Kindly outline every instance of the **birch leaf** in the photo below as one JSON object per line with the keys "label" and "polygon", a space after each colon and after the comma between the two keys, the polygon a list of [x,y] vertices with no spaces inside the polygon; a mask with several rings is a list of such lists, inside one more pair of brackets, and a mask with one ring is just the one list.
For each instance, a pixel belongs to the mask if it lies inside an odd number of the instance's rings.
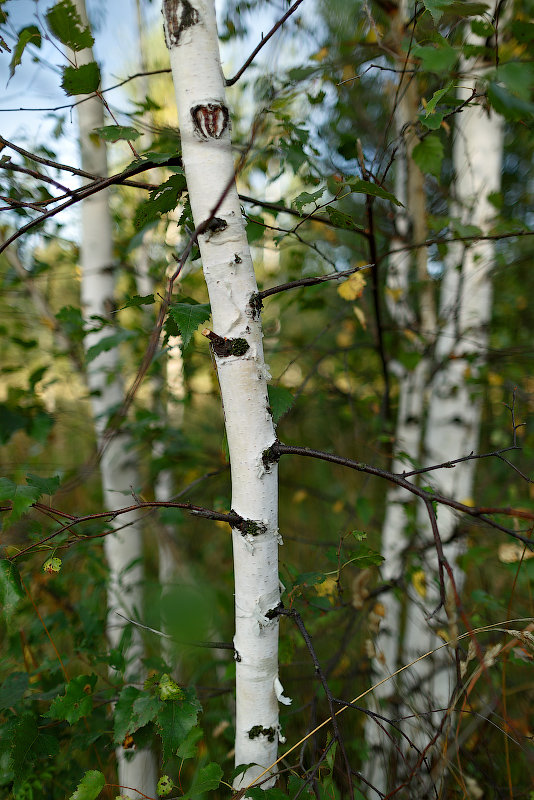
{"label": "birch leaf", "polygon": [[139,138],[140,134],[136,129],[130,126],[112,125],[93,129],[96,134],[105,141],[115,142],[121,140],[131,141]]}
{"label": "birch leaf", "polygon": [[175,304],[169,309],[169,313],[179,330],[179,333],[182,337],[184,350],[188,346],[195,331],[211,317],[211,309],[209,304],[204,304],[196,303],[193,299],[186,303],[179,303]]}
{"label": "birch leaf", "polygon": [[41,34],[38,28],[34,25],[31,25],[24,28],[19,32],[17,43],[13,51],[13,55],[10,64],[10,80],[13,76],[16,68],[21,62],[22,56],[26,46],[30,44],[39,48],[41,47]]}
{"label": "birch leaf", "polygon": [[88,27],[84,26],[75,6],[72,0],[59,0],[46,14],[46,19],[48,27],[52,34],[58,38],[61,42],[72,50],[79,51],[90,47],[94,44],[94,40]]}
{"label": "birch leaf", "polygon": [[97,90],[100,83],[100,71],[96,62],[91,62],[77,68],[70,66],[63,68],[63,76],[61,85],[67,95],[91,94]]}
{"label": "birch leaf", "polygon": [[366,284],[366,280],[361,272],[356,272],[350,276],[347,280],[343,281],[337,290],[338,294],[344,299],[348,301],[354,301],[360,297]]}
{"label": "birch leaf", "polygon": [[165,702],[161,711],[158,715],[156,722],[162,739],[163,749],[163,758],[168,759],[175,753],[188,734],[196,725],[201,707],[192,690],[186,689],[186,699]]}
{"label": "birch leaf", "polygon": [[114,743],[121,743],[127,734],[136,730],[135,721],[136,713],[134,709],[134,703],[142,696],[142,692],[134,686],[126,686],[121,691],[114,710]]}
{"label": "birch leaf", "polygon": [[412,575],[411,579],[413,587],[420,597],[425,598],[427,594],[426,578],[425,574],[423,570],[416,570]]}
{"label": "birch leaf", "polygon": [[317,200],[321,198],[325,191],[325,188],[323,188],[313,193],[306,192],[302,192],[298,197],[294,199],[291,205],[298,211],[301,212],[304,206],[311,204],[315,204]]}
{"label": "birch leaf", "polygon": [[95,800],[101,792],[105,785],[105,776],[99,771],[91,770],[86,772],[74,793],[71,795],[70,800]]}
{"label": "birch leaf", "polygon": [[71,725],[83,717],[91,714],[93,705],[92,696],[97,679],[95,674],[89,675],[81,675],[74,678],[67,684],[64,695],[55,698],[45,716],[55,719],[65,720]]}
{"label": "birch leaf", "polygon": [[275,425],[292,407],[295,401],[293,394],[289,390],[284,387],[278,386],[268,386],[268,390],[269,404]]}
{"label": "birch leaf", "polygon": [[208,791],[211,791],[215,789],[219,786],[223,773],[221,767],[216,763],[211,763],[201,768],[191,787],[187,793],[188,797],[195,797]]}
{"label": "birch leaf", "polygon": [[381,187],[369,181],[356,178],[352,178],[344,182],[350,187],[352,192],[374,196],[388,201],[398,206],[404,205],[391,193],[385,190]]}
{"label": "birch leaf", "polygon": [[439,179],[441,172],[441,165],[444,155],[444,149],[441,140],[435,135],[429,135],[416,145],[413,151],[413,158],[420,170],[424,173],[430,173]]}

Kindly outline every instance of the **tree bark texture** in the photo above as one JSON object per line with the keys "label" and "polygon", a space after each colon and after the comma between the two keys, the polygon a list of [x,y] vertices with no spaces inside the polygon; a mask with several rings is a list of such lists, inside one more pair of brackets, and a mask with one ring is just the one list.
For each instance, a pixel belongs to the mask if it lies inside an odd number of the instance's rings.
{"label": "tree bark texture", "polygon": [[[261,324],[249,301],[257,290],[255,277],[235,183],[229,119],[220,60],[213,0],[163,0],[166,41],[170,52],[182,144],[182,156],[195,225],[209,224],[198,237],[204,273],[211,303],[215,339],[212,348],[220,385],[231,465],[232,485],[232,508],[249,522],[246,531],[233,530],[235,585],[236,730],[235,765],[255,764],[238,777],[235,788],[245,787],[276,760],[279,733],[278,698],[282,696],[278,676],[278,622],[268,614],[279,605],[277,491],[277,464],[264,463],[263,455],[276,439],[267,393],[268,370],[264,361]],[[274,783],[274,778],[263,784],[264,788]],[[226,339],[227,348],[217,346]]]}
{"label": "tree bark texture", "polygon": [[[111,648],[119,648],[124,637],[132,636],[130,642],[123,651],[126,662],[125,676],[129,680],[139,680],[142,676],[142,643],[137,630],[125,629],[126,623],[116,612],[132,619],[142,607],[141,587],[144,574],[142,562],[142,534],[138,515],[130,514],[117,519],[118,532],[104,538],[104,550],[109,568],[107,634]],[[120,432],[107,441],[105,435],[108,422],[123,400],[120,358],[117,347],[101,353],[88,364],[87,373],[98,446],[105,445],[100,462],[100,468],[105,507],[110,510],[121,508],[139,482],[137,466],[129,435]],[[113,320],[115,283],[112,227],[107,188],[82,202],[81,277],[81,296],[84,319],[89,325],[93,316]],[[106,143],[95,138],[94,129],[105,125],[101,98],[88,98],[77,106],[82,168],[90,174],[107,176]],[[127,758],[123,747],[118,747],[117,752],[119,784],[139,790],[133,797],[156,796],[157,762],[150,750],[142,750]],[[105,327],[86,336],[84,342],[87,351],[110,335],[112,328]],[[90,48],[70,55],[71,61],[78,66],[94,61]],[[74,0],[83,23],[88,24],[84,0]]]}

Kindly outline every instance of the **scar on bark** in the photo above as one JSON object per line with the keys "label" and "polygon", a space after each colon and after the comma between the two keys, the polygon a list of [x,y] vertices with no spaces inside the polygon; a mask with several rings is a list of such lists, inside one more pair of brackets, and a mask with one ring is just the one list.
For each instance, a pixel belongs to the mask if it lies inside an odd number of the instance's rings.
{"label": "scar on bark", "polygon": [[228,127],[229,115],[228,109],[224,104],[215,102],[197,105],[191,109],[191,114],[195,131],[204,139],[212,138],[219,139]]}
{"label": "scar on bark", "polygon": [[254,739],[261,735],[266,736],[269,742],[273,742],[275,738],[276,731],[273,727],[265,728],[260,725],[256,725],[251,728],[248,733],[249,739]]}
{"label": "scar on bark", "polygon": [[222,337],[206,328],[202,331],[202,335],[209,339],[211,347],[214,353],[220,357],[237,356],[242,356],[248,351],[249,345],[245,338],[228,338]]}
{"label": "scar on bark", "polygon": [[188,0],[163,0],[164,30],[166,42],[168,49],[178,45],[181,35],[184,30],[193,26],[198,23],[200,17],[199,13]]}

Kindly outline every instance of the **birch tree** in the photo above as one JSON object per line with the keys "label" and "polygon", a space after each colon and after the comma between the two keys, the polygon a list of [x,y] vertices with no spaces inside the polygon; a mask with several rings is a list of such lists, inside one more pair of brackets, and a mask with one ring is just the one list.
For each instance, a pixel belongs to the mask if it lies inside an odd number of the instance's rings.
{"label": "birch tree", "polygon": [[278,676],[278,621],[270,615],[280,602],[278,571],[277,466],[264,457],[276,440],[267,393],[268,369],[264,361],[261,324],[251,302],[257,287],[236,189],[230,135],[230,114],[226,104],[223,78],[220,63],[214,5],[211,1],[163,0],[166,42],[170,53],[179,119],[183,162],[213,316],[213,332],[205,331],[213,351],[221,391],[232,474],[232,509],[248,522],[243,530],[233,530],[236,629],[234,641],[236,665],[236,726],[235,761],[237,766],[254,764],[237,779],[236,788],[248,786],[275,761],[279,736],[278,699],[284,700]]}
{"label": "birch tree", "polygon": [[[82,274],[81,285],[81,302],[87,325],[94,328],[85,338],[86,357],[88,361],[87,380],[91,395],[96,435],[100,453],[100,470],[105,505],[110,508],[120,508],[139,485],[139,477],[131,441],[124,431],[115,432],[112,428],[113,416],[121,406],[124,397],[119,350],[109,342],[113,335],[113,316],[116,310],[115,295],[116,270],[114,266],[113,239],[108,190],[104,190],[82,202],[82,232],[80,252]],[[143,542],[139,515],[133,513],[128,519],[117,524],[118,532],[105,538],[105,553],[109,568],[108,603],[108,636],[111,647],[123,649],[125,664],[124,674],[127,681],[138,681],[143,675],[142,659],[143,647],[138,631],[127,631],[124,618],[131,618],[142,605],[143,559]],[[104,127],[103,100],[99,97],[87,98],[78,107],[79,132],[82,169],[92,175],[106,177],[108,170],[105,141],[95,141],[95,130]],[[156,763],[152,751],[148,748],[129,756],[121,746],[116,749],[120,785],[134,790],[133,797],[154,794],[156,787]],[[91,47],[86,47],[72,52],[70,57],[76,69],[95,64]],[[76,8],[83,27],[89,32],[84,0],[76,0]],[[105,319],[109,324],[100,326],[100,319]]]}

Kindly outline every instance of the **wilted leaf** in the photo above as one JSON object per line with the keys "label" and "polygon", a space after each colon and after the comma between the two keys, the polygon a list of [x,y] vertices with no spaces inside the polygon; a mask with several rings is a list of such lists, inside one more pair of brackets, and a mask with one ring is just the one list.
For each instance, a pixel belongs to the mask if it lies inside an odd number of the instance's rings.
{"label": "wilted leaf", "polygon": [[366,280],[361,272],[356,272],[338,286],[337,293],[344,299],[348,301],[354,301],[360,297],[366,284]]}

